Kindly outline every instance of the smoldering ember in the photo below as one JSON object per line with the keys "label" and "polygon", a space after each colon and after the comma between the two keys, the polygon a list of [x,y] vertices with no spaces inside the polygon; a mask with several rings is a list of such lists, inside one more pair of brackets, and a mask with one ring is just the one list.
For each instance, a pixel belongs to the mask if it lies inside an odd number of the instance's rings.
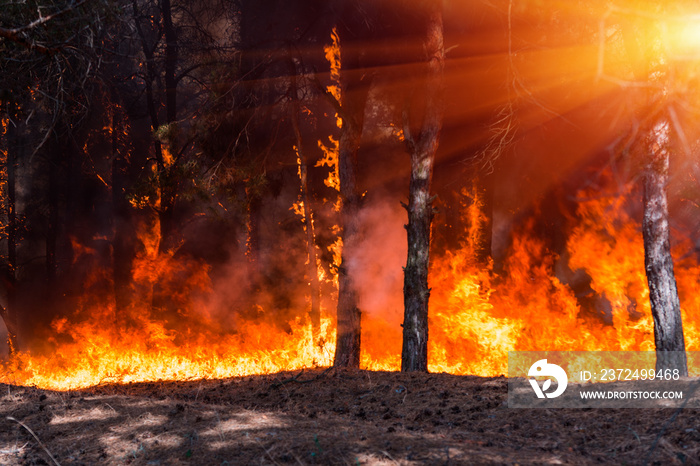
{"label": "smoldering ember", "polygon": [[[0,0],[0,339],[0,464],[243,464],[700,463],[695,384],[700,369],[700,261],[700,5],[692,1],[370,0]],[[509,352],[648,352],[654,359],[643,373],[672,374],[687,388],[675,407],[532,408],[565,391],[568,366],[545,356],[509,369]],[[508,383],[532,376],[518,395],[525,408],[508,406]],[[569,393],[585,390],[571,375],[596,372],[571,361]]]}

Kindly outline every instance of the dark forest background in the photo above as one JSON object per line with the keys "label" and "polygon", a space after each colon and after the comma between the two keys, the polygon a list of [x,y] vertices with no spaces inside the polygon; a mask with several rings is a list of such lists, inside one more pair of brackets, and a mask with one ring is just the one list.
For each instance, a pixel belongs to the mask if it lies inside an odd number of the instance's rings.
{"label": "dark forest background", "polygon": [[[0,238],[3,321],[20,349],[40,345],[51,332],[50,323],[58,316],[73,316],[85,299],[114,301],[114,325],[127,330],[145,303],[153,317],[175,323],[184,310],[185,293],[212,288],[219,292],[221,315],[285,323],[308,311],[308,240],[301,217],[290,208],[303,197],[315,219],[314,245],[321,266],[329,276],[337,272],[332,247],[338,236],[337,191],[326,182],[332,168],[320,163],[340,133],[327,88],[335,84],[328,53],[336,29],[346,31],[340,43],[341,65],[368,85],[357,177],[363,201],[364,257],[357,256],[355,272],[376,283],[366,289],[396,288],[405,249],[405,214],[399,202],[407,199],[410,161],[400,137],[402,109],[418,104],[412,87],[420,77],[421,43],[425,22],[415,1],[122,0],[29,1],[22,3],[3,1],[0,7],[1,196]],[[477,191],[487,217],[479,259],[500,271],[512,233],[528,223],[554,254],[561,254],[576,216],[575,192],[612,179],[634,183],[639,162],[625,153],[630,123],[638,117],[628,99],[594,74],[598,59],[599,2],[575,2],[544,8],[542,2],[471,2],[444,1],[444,20],[446,108],[433,179],[437,213],[433,221],[431,253],[437,256],[460,247],[470,224],[462,213]],[[676,235],[699,246],[696,162],[681,159],[672,167],[671,208]],[[149,270],[152,279],[143,280],[143,258],[165,257],[162,270]],[[568,270],[560,272],[583,297],[588,284]],[[327,308],[332,308],[333,283],[318,284]],[[640,201],[627,205],[632,217],[641,218]],[[307,184],[300,183],[299,152]],[[202,286],[202,272],[212,283]]]}

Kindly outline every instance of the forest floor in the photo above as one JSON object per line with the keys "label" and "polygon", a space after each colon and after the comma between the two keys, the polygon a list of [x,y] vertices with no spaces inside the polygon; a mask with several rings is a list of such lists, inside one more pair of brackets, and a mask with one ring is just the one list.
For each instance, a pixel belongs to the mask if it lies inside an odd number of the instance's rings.
{"label": "forest floor", "polygon": [[217,380],[103,385],[79,391],[60,392],[0,384],[0,464],[42,465],[54,464],[49,453],[62,465],[125,464],[135,465],[358,464],[592,464],[700,464],[700,419],[698,410],[646,409],[517,409],[507,408],[507,379],[439,374],[410,374],[345,370],[318,370]]}

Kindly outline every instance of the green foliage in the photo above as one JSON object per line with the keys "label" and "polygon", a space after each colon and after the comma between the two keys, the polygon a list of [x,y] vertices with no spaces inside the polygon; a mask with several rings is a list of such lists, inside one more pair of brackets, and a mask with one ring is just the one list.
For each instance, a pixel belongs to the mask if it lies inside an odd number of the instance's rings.
{"label": "green foliage", "polygon": [[178,153],[181,148],[179,142],[181,138],[181,129],[177,122],[171,122],[173,123],[161,125],[155,132],[154,136],[156,140],[168,146],[171,153]]}
{"label": "green foliage", "polygon": [[245,217],[250,204],[262,198],[270,190],[270,182],[267,172],[268,158],[272,157],[273,145],[270,139],[276,131],[274,127],[275,122],[266,111],[258,108],[260,96],[251,91],[242,78],[239,64],[234,61],[230,64],[212,69],[210,75],[212,92],[202,115],[193,126],[196,146],[202,151],[201,156],[205,163],[210,164],[208,182],[211,191],[233,207],[235,211]]}
{"label": "green foliage", "polygon": [[151,173],[135,182],[127,196],[130,203],[136,208],[143,209],[150,206],[155,207],[159,199],[162,205],[172,206],[178,201],[189,203],[200,201],[207,202],[211,200],[211,193],[207,188],[207,184],[204,180],[202,168],[198,160],[192,159],[187,161],[174,164]]}

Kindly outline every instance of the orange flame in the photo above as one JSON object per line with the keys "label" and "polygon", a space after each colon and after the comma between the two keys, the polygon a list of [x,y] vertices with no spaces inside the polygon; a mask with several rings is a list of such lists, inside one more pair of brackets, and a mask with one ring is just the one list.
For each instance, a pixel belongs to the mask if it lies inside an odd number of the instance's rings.
{"label": "orange flame", "polygon": [[[508,350],[653,350],[653,330],[644,269],[640,227],[625,211],[624,196],[600,196],[588,199],[582,192],[578,210],[579,224],[572,230],[567,246],[571,270],[582,269],[590,276],[593,292],[609,301],[608,320],[583,307],[571,287],[561,281],[554,272],[558,259],[527,229],[513,240],[503,277],[496,277],[489,266],[479,265],[474,257],[473,242],[468,236],[463,248],[434,259],[429,282],[432,288],[429,351],[430,371],[489,376],[505,374]],[[85,297],[74,316],[55,319],[50,353],[21,353],[7,365],[0,382],[66,390],[106,383],[229,377],[331,365],[335,344],[334,319],[324,316],[317,343],[311,325],[301,318],[292,320],[285,328],[262,318],[237,319],[227,330],[202,298],[212,293],[207,264],[175,258],[173,254],[159,253],[153,228],[143,227],[144,249],[134,262],[134,288],[142,293],[129,311],[129,329],[108,324],[115,321],[115,304]],[[398,370],[400,366],[401,327],[376,315],[364,317],[362,367],[374,370]],[[686,258],[676,261],[676,274],[682,303],[687,349],[698,349],[700,297],[700,267],[694,259]],[[151,303],[156,283],[177,305],[176,323],[168,313],[160,315]],[[75,245],[75,250],[88,255],[93,252]],[[479,219],[478,211],[465,213],[472,219]],[[104,273],[99,279],[106,280],[110,274]]]}

